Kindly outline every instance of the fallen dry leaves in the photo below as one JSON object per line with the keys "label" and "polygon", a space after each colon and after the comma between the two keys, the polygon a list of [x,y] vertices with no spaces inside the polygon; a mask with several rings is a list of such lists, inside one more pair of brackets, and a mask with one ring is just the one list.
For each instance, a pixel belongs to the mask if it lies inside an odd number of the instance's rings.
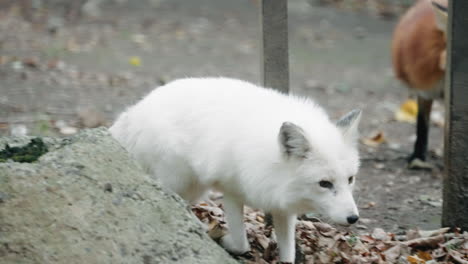
{"label": "fallen dry leaves", "polygon": [[[357,235],[347,231],[339,230],[326,223],[308,220],[298,220],[296,230],[297,252],[296,257],[302,263],[312,263],[316,264],[327,263],[400,263],[421,264],[444,263],[453,263],[468,264],[468,232],[462,233],[458,230],[450,234],[448,227],[432,231],[410,230],[404,235],[397,236],[377,227],[369,234]],[[246,263],[279,263],[277,247],[271,227],[265,227],[264,214],[260,211],[245,207],[245,225],[251,247],[251,251],[243,255],[235,257]],[[214,240],[218,240],[227,232],[222,205],[212,202],[192,206],[192,210],[197,217],[208,226],[207,232]]]}

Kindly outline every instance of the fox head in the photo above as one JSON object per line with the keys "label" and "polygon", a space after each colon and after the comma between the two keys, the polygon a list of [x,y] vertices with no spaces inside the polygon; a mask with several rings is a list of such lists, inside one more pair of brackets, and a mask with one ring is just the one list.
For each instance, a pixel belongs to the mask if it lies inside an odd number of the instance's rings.
{"label": "fox head", "polygon": [[[357,147],[358,131],[358,125],[361,115],[361,110],[354,110],[344,116],[335,124],[329,124],[319,133],[327,133],[318,139],[312,135],[308,134],[304,129],[290,122],[283,123],[279,132],[279,140],[280,148],[286,163],[290,163],[291,178],[287,185],[289,203],[293,209],[302,213],[313,211],[317,212],[329,218],[334,222],[340,224],[353,224],[358,220],[359,214],[352,193],[360,163]],[[316,130],[323,128],[317,124]]]}

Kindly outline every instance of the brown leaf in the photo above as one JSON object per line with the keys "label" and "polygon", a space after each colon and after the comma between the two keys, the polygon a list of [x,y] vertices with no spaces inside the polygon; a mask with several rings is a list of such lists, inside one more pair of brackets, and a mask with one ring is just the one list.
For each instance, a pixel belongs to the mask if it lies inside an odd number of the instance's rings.
{"label": "brown leaf", "polygon": [[323,248],[332,248],[332,247],[336,242],[334,238],[327,237],[323,236],[319,236],[317,239],[317,243],[318,247]]}
{"label": "brown leaf", "polygon": [[369,251],[367,247],[366,247],[359,239],[353,247],[353,250],[358,254],[363,255],[369,253]]}
{"label": "brown leaf", "polygon": [[362,139],[362,143],[368,146],[372,147],[376,147],[385,142],[386,142],[386,139],[383,132],[381,131],[380,131],[368,138],[366,138]]}
{"label": "brown leaf", "polygon": [[377,241],[377,243],[373,245],[373,248],[378,250],[377,251],[381,252],[387,249],[388,249],[388,245],[385,243],[381,241]]}
{"label": "brown leaf", "polygon": [[362,235],[360,238],[361,241],[365,242],[370,244],[375,242],[375,239],[372,237],[368,235]]}
{"label": "brown leaf", "polygon": [[332,237],[336,232],[336,228],[335,230],[331,225],[325,223],[319,222],[315,222],[317,223],[314,223],[315,228],[323,235],[328,237]]}
{"label": "brown leaf", "polygon": [[301,220],[302,221],[298,221],[298,226],[302,227],[308,230],[316,230],[316,228],[313,223],[309,221]]}
{"label": "brown leaf", "polygon": [[417,256],[421,259],[426,260],[424,261],[432,260],[432,258],[431,254],[425,251],[417,251]]}
{"label": "brown leaf", "polygon": [[367,209],[372,208],[376,206],[376,203],[372,201],[370,203],[369,201],[366,205],[362,206],[363,209]]}
{"label": "brown leaf", "polygon": [[390,248],[383,252],[383,256],[384,255],[387,262],[391,263],[395,263],[398,258],[399,258],[401,254],[401,250],[402,244],[396,244],[396,245]]}
{"label": "brown leaf", "polygon": [[337,247],[339,249],[340,253],[343,253],[342,258],[349,260],[349,256],[353,254],[353,252],[354,248],[344,239],[340,239],[338,244]]}
{"label": "brown leaf", "polygon": [[220,223],[214,220],[215,221],[210,222],[210,223],[208,227],[208,234],[213,240],[217,240],[226,235],[226,230],[222,227]]}
{"label": "brown leaf", "polygon": [[425,264],[425,261],[416,256],[409,256],[408,255],[407,260],[410,264]]}

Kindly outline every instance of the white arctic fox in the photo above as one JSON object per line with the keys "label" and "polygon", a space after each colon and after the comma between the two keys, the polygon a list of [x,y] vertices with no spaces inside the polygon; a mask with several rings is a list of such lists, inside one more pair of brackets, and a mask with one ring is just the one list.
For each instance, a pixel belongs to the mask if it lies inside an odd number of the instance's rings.
{"label": "white arctic fox", "polygon": [[224,192],[224,208],[230,233],[220,241],[226,249],[234,253],[241,253],[250,250],[243,223],[243,204],[272,213],[281,261],[293,263],[295,256],[295,223],[297,214],[314,211],[323,214],[338,224],[354,224],[358,219],[358,211],[352,195],[352,191],[359,165],[357,146],[357,128],[361,113],[357,110],[351,112],[334,124],[330,121],[324,110],[308,99],[289,96],[242,81],[224,78],[188,78],[174,81],[156,89],[121,115],[110,129],[111,134],[126,148],[149,173],[160,179],[162,183],[190,202],[197,201],[209,188]]}

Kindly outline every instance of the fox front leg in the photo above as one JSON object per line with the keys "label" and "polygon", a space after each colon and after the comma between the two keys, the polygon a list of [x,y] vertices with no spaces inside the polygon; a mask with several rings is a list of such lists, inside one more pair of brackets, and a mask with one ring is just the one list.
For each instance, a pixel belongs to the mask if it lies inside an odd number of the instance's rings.
{"label": "fox front leg", "polygon": [[282,213],[272,213],[273,217],[273,221],[277,242],[279,250],[280,261],[288,263],[294,263],[295,259],[295,233],[296,219],[296,215],[290,215]]}
{"label": "fox front leg", "polygon": [[229,229],[229,233],[225,236],[221,238],[221,245],[227,250],[232,253],[237,254],[242,254],[250,250],[249,242],[248,242],[244,226],[243,217],[243,204],[236,200],[232,196],[224,194],[224,202],[225,218]]}

